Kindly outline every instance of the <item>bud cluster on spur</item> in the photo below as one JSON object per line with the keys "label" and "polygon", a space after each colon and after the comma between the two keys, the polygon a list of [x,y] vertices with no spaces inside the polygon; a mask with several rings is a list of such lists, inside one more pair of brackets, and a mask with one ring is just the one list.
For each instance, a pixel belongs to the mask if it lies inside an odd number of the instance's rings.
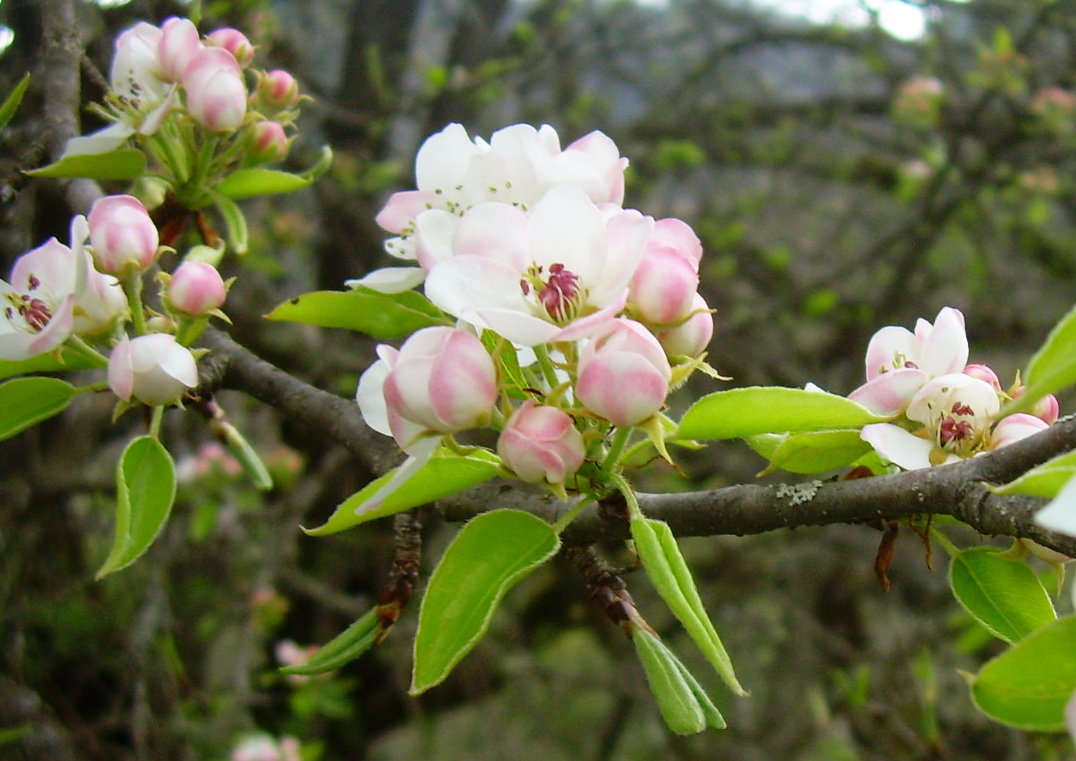
{"label": "bud cluster on spur", "polygon": [[920,318],[913,332],[901,327],[889,326],[876,331],[868,346],[866,361],[867,382],[848,396],[876,414],[893,418],[892,422],[865,425],[861,436],[884,459],[904,469],[912,470],[957,460],[1010,444],[1045,429],[1059,417],[1058,400],[1051,394],[1038,401],[1030,413],[1018,413],[997,418],[1004,404],[1020,396],[1025,389],[1018,380],[1004,391],[995,371],[983,364],[967,364],[969,349],[962,312],[945,306],[932,324]]}
{"label": "bud cluster on spur", "polygon": [[[365,419],[374,429],[394,436],[404,450],[429,456],[431,446],[415,444],[432,439],[456,447],[451,435],[486,425],[501,432],[497,451],[504,467],[522,479],[563,486],[589,462],[612,466],[624,448],[608,448],[612,429],[640,430],[664,453],[664,432],[673,428],[661,414],[669,392],[697,368],[715,375],[703,359],[714,329],[710,310],[698,291],[702,245],[690,226],[678,219],[656,219],[623,205],[625,159],[608,136],[595,131],[563,148],[554,128],[516,124],[495,132],[488,141],[470,137],[462,126],[454,123],[426,140],[416,158],[417,189],[394,193],[376,219],[391,235],[386,252],[412,265],[375,271],[348,284],[392,295],[418,286],[454,327],[421,329],[396,349],[381,345],[378,362],[360,380],[358,398]],[[461,348],[443,351],[450,342]]]}

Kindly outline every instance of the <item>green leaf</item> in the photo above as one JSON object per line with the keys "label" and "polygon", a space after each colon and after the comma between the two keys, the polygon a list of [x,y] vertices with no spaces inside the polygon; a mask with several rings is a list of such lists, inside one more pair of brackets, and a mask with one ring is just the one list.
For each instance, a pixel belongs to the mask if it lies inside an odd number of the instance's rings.
{"label": "green leaf", "polygon": [[224,222],[226,231],[225,237],[232,249],[239,255],[244,255],[248,252],[249,236],[247,224],[244,214],[233,200],[219,193],[215,192],[212,197],[214,203]]}
{"label": "green leaf", "polygon": [[466,524],[449,546],[432,576],[422,602],[414,648],[414,668],[410,694],[417,695],[443,681],[454,666],[470,651],[486,632],[496,606],[508,589],[551,557],[560,546],[560,540],[553,527],[533,515],[516,510],[496,510],[477,516]]}
{"label": "green leaf", "polygon": [[850,399],[823,392],[781,387],[748,387],[713,393],[695,402],[684,415],[676,437],[690,439],[721,439],[738,438],[770,433],[797,433],[846,428],[850,429],[885,420]]}
{"label": "green leaf", "polygon": [[162,444],[154,437],[142,436],[131,441],[121,457],[117,467],[117,513],[115,539],[111,552],[95,578],[99,579],[129,566],[147,550],[166,523],[175,497],[176,481],[172,458]]}
{"label": "green leaf", "polygon": [[976,547],[961,552],[951,560],[949,575],[950,585],[957,600],[975,619],[994,635],[1009,643],[1015,643],[1056,619],[1056,613],[1048,594],[1039,579],[1026,562],[1005,557],[996,550],[988,547]]}
{"label": "green leaf", "polygon": [[761,476],[780,468],[793,473],[808,474],[823,472],[848,465],[870,450],[870,445],[861,439],[859,430],[836,430],[832,431],[819,431],[790,435],[761,434],[747,438],[747,443],[771,462]]}
{"label": "green leaf", "polygon": [[82,154],[65,157],[54,163],[36,170],[27,171],[26,174],[37,177],[55,177],[59,178],[76,177],[100,180],[122,180],[133,179],[143,174],[147,163],[145,155],[139,150],[126,148],[95,154]]}
{"label": "green leaf", "polygon": [[292,192],[309,186],[313,181],[301,176],[278,170],[263,168],[239,169],[226,176],[216,187],[216,191],[222,195],[233,200],[239,200],[259,196]]}
{"label": "green leaf", "polygon": [[77,393],[74,387],[60,379],[41,377],[29,377],[10,380],[0,385],[0,441],[5,440],[57,414],[65,409]]}
{"label": "green leaf", "polygon": [[66,349],[61,349],[58,358],[55,351],[18,361],[0,360],[0,380],[12,377],[36,373],[69,371],[94,368],[101,366],[86,355]]}
{"label": "green leaf", "polygon": [[1042,628],[986,664],[972,682],[972,696],[978,708],[992,718],[1002,723],[1025,730],[1046,731],[1065,731],[1064,709],[1076,689],[1076,616],[1069,616]]}
{"label": "green leaf", "polygon": [[360,524],[432,502],[489,480],[498,475],[501,467],[500,459],[492,453],[479,449],[465,455],[457,455],[442,449],[394,492],[373,509],[363,509],[392,478],[395,469],[375,480],[343,502],[324,525],[306,531],[307,535],[318,536],[336,533]]}
{"label": "green leaf", "polygon": [[1053,499],[1071,477],[1076,476],[1076,452],[1070,452],[1051,459],[1028,471],[1014,481],[999,487],[990,487],[995,493],[1003,495],[1015,495],[1019,494]]}
{"label": "green leaf", "polygon": [[737,679],[732,663],[705,609],[690,572],[669,526],[661,521],[644,518],[633,518],[630,522],[631,533],[638,553],[648,576],[663,599],[706,657],[733,692],[739,695],[747,694]]}
{"label": "green leaf", "polygon": [[1001,414],[1007,414],[1018,409],[1026,409],[1044,396],[1076,383],[1076,306],[1058,322],[1052,330],[1043,345],[1032,358],[1023,376],[1026,387],[1024,393],[1013,403],[1006,407]]}
{"label": "green leaf", "polygon": [[649,686],[657,701],[662,716],[669,729],[678,734],[696,734],[707,727],[707,718],[695,692],[685,677],[685,670],[673,653],[655,635],[640,627],[635,627],[631,637],[646,675]]}
{"label": "green leaf", "polygon": [[362,286],[350,291],[324,291],[309,293],[292,299],[276,307],[267,317],[273,320],[291,321],[327,327],[344,328],[362,332],[382,340],[388,340],[404,336],[424,327],[451,324],[445,315],[424,296],[412,290],[389,295]]}
{"label": "green leaf", "polygon": [[2,130],[10,121],[17,110],[28,87],[30,80],[30,73],[24,74],[24,76],[8,96],[0,107],[0,130]]}
{"label": "green leaf", "polygon": [[335,670],[369,650],[376,642],[379,628],[378,621],[377,608],[373,608],[344,631],[323,646],[305,663],[280,669],[281,673],[308,676],[318,675]]}

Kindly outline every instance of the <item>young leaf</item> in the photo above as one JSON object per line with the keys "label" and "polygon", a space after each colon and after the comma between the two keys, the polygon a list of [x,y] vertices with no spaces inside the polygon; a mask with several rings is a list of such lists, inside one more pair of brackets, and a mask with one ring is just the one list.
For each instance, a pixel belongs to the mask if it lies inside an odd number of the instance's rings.
{"label": "young leaf", "polygon": [[74,387],[59,379],[44,377],[29,377],[10,380],[0,385],[0,441],[8,439],[24,430],[57,414],[65,409],[77,393]]}
{"label": "young leaf", "polygon": [[124,180],[137,178],[144,172],[147,163],[145,155],[137,149],[120,149],[94,154],[82,154],[65,157],[54,163],[36,170],[27,171],[26,174],[37,177],[54,177],[61,178],[76,177],[100,180]]}
{"label": "young leaf", "polygon": [[1016,643],[1056,619],[1056,613],[1048,594],[1038,577],[1024,561],[1006,558],[993,548],[975,547],[961,552],[951,560],[949,576],[950,585],[957,600],[975,619],[994,635],[1009,643]]}
{"label": "young leaf", "polygon": [[343,632],[324,645],[305,663],[280,669],[281,673],[308,676],[323,674],[335,670],[364,653],[375,644],[378,632],[378,622],[377,609],[373,608],[353,623]]}
{"label": "young leaf", "polygon": [[15,114],[28,87],[30,79],[30,76],[27,72],[8,96],[0,107],[0,131],[4,128]]}
{"label": "young leaf", "polygon": [[158,440],[150,436],[142,436],[131,441],[121,457],[117,467],[117,513],[115,539],[111,552],[96,576],[100,579],[130,565],[148,549],[166,523],[174,500],[176,485],[174,466],[171,456]]}
{"label": "young leaf", "polygon": [[738,695],[747,695],[746,690],[740,685],[729,657],[706,612],[692,577],[669,526],[661,521],[643,518],[634,518],[629,523],[636,549],[648,576],[663,599],[731,690]]}
{"label": "young leaf", "polygon": [[[818,473],[849,465],[872,448],[861,438],[859,430],[829,430],[810,432],[779,437],[777,444],[765,455],[771,462],[763,474],[767,474],[779,468],[793,473],[808,474]],[[753,441],[758,441],[761,447],[770,448],[772,433],[748,439],[748,444],[755,448]]]}
{"label": "young leaf", "polygon": [[431,458],[405,483],[375,508],[364,510],[364,506],[391,480],[395,470],[383,475],[343,502],[324,525],[306,531],[307,535],[318,536],[336,533],[368,521],[394,514],[421,505],[429,503],[471,487],[495,477],[500,471],[500,459],[492,453],[478,449],[466,455],[458,455],[442,450]]}
{"label": "young leaf", "polygon": [[1069,616],[1053,623],[1032,634],[986,664],[972,682],[972,697],[977,707],[987,715],[999,722],[1025,730],[1042,731],[1063,731],[1065,727],[1064,711],[1076,688],[1076,616]]}
{"label": "young leaf", "polygon": [[685,671],[673,653],[655,636],[641,627],[635,627],[632,638],[638,656],[646,674],[649,686],[656,699],[663,718],[669,729],[678,734],[696,734],[707,727],[707,719],[695,692],[685,677]]}
{"label": "young leaf", "polygon": [[1054,498],[1071,477],[1076,476],[1076,452],[1070,452],[1051,459],[1028,471],[1014,481],[999,487],[992,487],[993,492],[1003,495],[1013,495],[1020,494],[1048,498]]}
{"label": "young leaf", "polygon": [[249,236],[247,223],[243,212],[233,200],[219,193],[213,193],[213,201],[225,224],[226,233],[225,237],[232,249],[239,255],[244,255],[248,252]]}
{"label": "young leaf", "polygon": [[486,632],[496,606],[508,589],[551,557],[560,546],[560,540],[553,527],[533,515],[519,511],[501,509],[479,515],[466,524],[449,546],[432,576],[422,602],[414,648],[414,668],[410,694],[417,695],[443,681],[451,670],[477,643]]}
{"label": "young leaf", "polygon": [[738,438],[769,433],[797,433],[845,428],[851,429],[885,420],[850,399],[823,392],[777,387],[748,387],[713,393],[695,402],[684,415],[675,437],[689,439],[721,439]]}
{"label": "young leaf", "polygon": [[224,178],[216,187],[216,192],[235,201],[253,197],[290,192],[307,187],[313,182],[301,176],[277,170],[265,168],[251,168],[234,171]]}
{"label": "young leaf", "polygon": [[31,357],[25,360],[0,360],[0,380],[12,377],[34,373],[68,371],[92,368],[101,366],[85,355],[64,348],[60,350],[59,359],[55,355],[55,351]]}
{"label": "young leaf", "polygon": [[1006,414],[1012,411],[1025,408],[1044,396],[1076,383],[1076,306],[1058,322],[1052,330],[1043,345],[1032,358],[1024,374],[1025,391],[1023,395],[1001,413]]}
{"label": "young leaf", "polygon": [[362,287],[349,291],[324,291],[308,293],[290,300],[276,307],[267,317],[273,320],[291,321],[327,327],[343,328],[363,332],[383,341],[401,337],[427,326],[451,324],[444,314],[421,294],[410,290],[390,295]]}

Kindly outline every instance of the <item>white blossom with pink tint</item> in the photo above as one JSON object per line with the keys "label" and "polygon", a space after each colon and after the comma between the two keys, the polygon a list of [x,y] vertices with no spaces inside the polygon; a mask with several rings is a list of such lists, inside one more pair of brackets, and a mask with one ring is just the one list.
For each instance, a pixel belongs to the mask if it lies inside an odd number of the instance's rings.
{"label": "white blossom with pink tint", "polygon": [[669,357],[696,357],[706,350],[714,334],[713,318],[703,297],[696,292],[690,310],[693,314],[683,323],[675,327],[657,331],[656,336]]}
{"label": "white blossom with pink tint", "polygon": [[90,336],[104,334],[110,331],[118,320],[129,312],[128,301],[122,287],[116,278],[96,270],[90,252],[85,245],[89,235],[89,225],[85,216],[78,215],[73,218],[71,226],[71,243],[73,264],[76,274],[76,298],[74,308],[74,334],[82,336]]}
{"label": "white blossom with pink tint", "polygon": [[581,433],[576,429],[571,417],[560,409],[539,404],[533,400],[526,400],[508,421],[498,440],[497,449],[498,453],[507,466],[512,469],[521,480],[531,483],[546,482],[560,484],[577,471],[584,461],[585,447]]}
{"label": "white blossom with pink tint", "polygon": [[157,229],[145,208],[139,200],[130,195],[116,195],[99,198],[92,206],[88,219],[93,258],[100,271],[123,278],[133,272],[141,272],[153,264],[157,257],[159,240]]}
{"label": "white blossom with pink tint", "polygon": [[671,369],[663,348],[654,336],[639,323],[625,319],[618,319],[609,326],[604,334],[582,343],[578,365],[578,378],[575,389],[577,398],[589,410],[608,420],[616,426],[631,426],[640,424],[662,408],[668,393]]}
{"label": "white blossom with pink tint", "polygon": [[653,220],[631,210],[599,209],[581,190],[568,186],[558,186],[545,195],[528,214],[506,203],[479,204],[464,215],[450,239],[441,235],[423,252],[429,272],[424,292],[435,305],[468,323],[494,331],[517,344],[527,346],[578,339],[595,333],[623,310],[628,294],[628,285],[642,255]]}
{"label": "white blossom with pink tint", "polygon": [[224,48],[214,47],[204,47],[192,56],[183,72],[182,82],[186,93],[186,104],[188,112],[197,122],[210,131],[218,133],[232,132],[241,127],[247,111],[247,93],[241,69],[234,56]]}
{"label": "white blossom with pink tint", "polygon": [[1072,477],[1061,489],[1051,502],[1036,513],[1034,521],[1046,529],[1071,536],[1076,537],[1076,477]]}
{"label": "white blossom with pink tint", "polygon": [[903,327],[887,326],[876,332],[869,343],[866,358],[866,383],[849,394],[849,398],[861,404],[878,415],[891,416],[901,413],[927,381],[941,375],[957,373],[966,366],[969,352],[962,312],[946,306],[939,313],[933,324],[922,319],[918,320],[914,334]]}
{"label": "white blossom with pink tint", "polygon": [[3,310],[0,320],[0,360],[22,360],[48,352],[62,344],[73,332],[77,274],[70,248],[51,237],[46,243],[20,256],[15,262],[8,282],[0,280],[0,306]]}
{"label": "white blossom with pink tint", "polygon": [[188,18],[171,17],[162,24],[158,47],[159,69],[164,79],[170,82],[178,82],[182,79],[184,70],[191,59],[203,46],[201,39],[196,27]]}
{"label": "white blossom with pink tint", "polygon": [[431,327],[417,331],[397,350],[387,345],[379,345],[377,351],[380,358],[360,378],[356,397],[364,419],[371,428],[387,435],[391,434],[405,451],[412,452],[412,445],[429,433],[451,433],[479,426],[487,420],[497,397],[496,370],[492,359],[476,336],[464,331],[446,327]]}
{"label": "white blossom with pink tint", "polygon": [[149,405],[167,405],[177,403],[187,391],[198,384],[198,375],[196,362],[190,350],[178,343],[173,335],[156,333],[129,339],[125,336],[113,350],[109,359],[108,374],[108,383],[113,392],[125,402],[139,401]]}
{"label": "white blossom with pink tint", "polygon": [[[526,124],[511,125],[494,133],[488,143],[480,138],[471,138],[461,124],[451,124],[424,142],[417,154],[415,168],[417,190],[394,193],[377,217],[379,226],[396,235],[385,243],[386,251],[399,258],[413,261],[419,259],[415,234],[422,228],[436,228],[449,238],[460,217],[477,204],[496,201],[526,211],[554,187],[564,185],[578,189],[594,203],[619,205],[623,201],[624,185],[623,172],[627,165],[612,140],[600,132],[592,132],[561,150],[559,137],[552,127],[544,125],[538,129]],[[363,280],[363,284],[374,285],[376,281]]]}
{"label": "white blossom with pink tint", "polygon": [[188,261],[181,264],[172,275],[167,288],[168,301],[175,309],[186,314],[196,316],[204,315],[224,305],[227,295],[227,288],[218,270],[206,262]]}
{"label": "white blossom with pink tint", "polygon": [[646,251],[631,281],[628,305],[632,314],[642,322],[656,326],[670,326],[679,322],[692,311],[699,283],[698,269],[702,253],[701,243],[691,228],[681,220],[669,218],[656,221],[646,246]]}
{"label": "white blossom with pink tint", "polygon": [[241,67],[245,67],[252,63],[255,54],[254,47],[246,36],[240,31],[234,28],[226,27],[214,31],[207,36],[207,42],[225,49],[233,55]]}

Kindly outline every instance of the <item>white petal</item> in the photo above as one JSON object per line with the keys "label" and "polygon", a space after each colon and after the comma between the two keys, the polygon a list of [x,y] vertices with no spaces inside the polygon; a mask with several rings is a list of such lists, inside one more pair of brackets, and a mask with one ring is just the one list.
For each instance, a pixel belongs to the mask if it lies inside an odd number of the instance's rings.
{"label": "white petal", "polygon": [[882,423],[867,425],[862,429],[861,438],[872,446],[879,455],[906,470],[913,470],[931,467],[930,456],[934,444],[912,434],[896,425]]}
{"label": "white petal", "polygon": [[520,271],[503,263],[479,256],[457,256],[438,265],[428,274],[425,285],[425,293],[434,304],[453,315],[459,317],[472,308],[503,308],[526,313],[529,309],[520,287]]}
{"label": "white petal", "polygon": [[598,285],[606,269],[607,247],[607,235],[602,215],[590,199],[578,189],[567,186],[557,186],[548,192],[533,209],[528,230],[531,251],[535,262],[546,267],[560,262],[578,276],[584,287]]}
{"label": "white petal", "polygon": [[420,439],[409,448],[410,456],[396,469],[390,481],[377,492],[373,498],[356,509],[356,514],[361,515],[376,509],[382,505],[385,500],[408,482],[429,460],[440,444],[441,436],[436,437]]}
{"label": "white petal", "polygon": [[386,377],[390,371],[390,366],[385,362],[380,360],[372,365],[362,374],[357,388],[356,397],[363,419],[370,428],[386,436],[392,435],[388,420],[387,406],[384,399],[383,390]]}
{"label": "white petal", "polygon": [[950,307],[945,307],[940,311],[926,340],[922,342],[919,352],[920,368],[932,376],[959,372],[967,363],[969,351],[963,316],[961,312]]}
{"label": "white petal", "polygon": [[105,153],[117,149],[135,132],[134,128],[124,122],[117,122],[111,125],[91,134],[70,139],[67,144],[61,159],[73,156]]}
{"label": "white petal", "polygon": [[349,280],[345,282],[346,287],[353,288],[363,286],[382,293],[391,294],[398,293],[410,290],[423,282],[425,278],[425,270],[415,267],[390,267],[376,270],[371,272],[359,279]]}
{"label": "white petal", "polygon": [[1076,537],[1076,477],[1074,477],[1059,491],[1055,498],[1037,513],[1034,518],[1035,522],[1049,530]]}

